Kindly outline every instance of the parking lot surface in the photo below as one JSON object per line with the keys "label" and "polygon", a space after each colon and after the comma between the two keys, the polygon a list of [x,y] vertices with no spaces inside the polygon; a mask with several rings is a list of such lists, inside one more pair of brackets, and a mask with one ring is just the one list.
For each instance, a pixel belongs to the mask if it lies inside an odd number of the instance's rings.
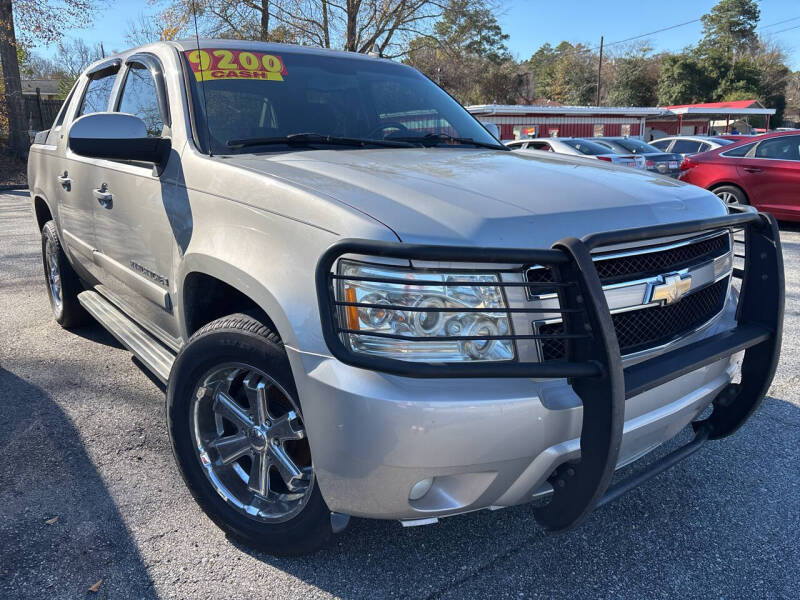
{"label": "parking lot surface", "polygon": [[[538,529],[527,506],[447,518],[432,526],[404,528],[397,523],[355,519],[327,550],[299,559],[279,559],[250,551],[230,541],[201,513],[183,484],[172,458],[165,425],[163,391],[98,324],[67,332],[52,319],[43,281],[39,243],[26,192],[0,194],[0,596],[4,598],[522,598],[797,597],[800,539],[800,227],[782,226],[787,282],[787,298],[783,353],[777,377],[760,411],[733,437],[707,445],[692,457],[614,503],[596,511],[582,527],[566,535],[550,536]],[[688,430],[676,441],[643,459],[647,463],[690,437]]]}

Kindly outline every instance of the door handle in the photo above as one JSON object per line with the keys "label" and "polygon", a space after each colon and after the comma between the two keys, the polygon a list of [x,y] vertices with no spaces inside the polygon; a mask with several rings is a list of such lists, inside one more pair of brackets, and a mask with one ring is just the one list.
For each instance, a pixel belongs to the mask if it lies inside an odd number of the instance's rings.
{"label": "door handle", "polygon": [[60,184],[66,191],[70,191],[71,187],[71,180],[68,176],[67,170],[62,174],[64,175],[59,175],[57,178]]}
{"label": "door handle", "polygon": [[754,167],[743,167],[743,170],[748,173],[761,173],[762,169]]}
{"label": "door handle", "polygon": [[103,183],[99,188],[93,190],[93,195],[104,208],[110,208],[112,204],[113,197],[111,193],[108,191],[107,184]]}

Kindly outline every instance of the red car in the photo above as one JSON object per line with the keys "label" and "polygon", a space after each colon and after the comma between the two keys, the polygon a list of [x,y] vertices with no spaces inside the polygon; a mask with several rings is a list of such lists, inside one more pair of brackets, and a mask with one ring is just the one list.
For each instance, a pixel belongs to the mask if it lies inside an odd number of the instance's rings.
{"label": "red car", "polygon": [[800,133],[792,131],[764,135],[685,158],[681,165],[680,180],[711,190],[724,201],[730,203],[751,204],[760,210],[771,213],[778,219],[800,221]]}

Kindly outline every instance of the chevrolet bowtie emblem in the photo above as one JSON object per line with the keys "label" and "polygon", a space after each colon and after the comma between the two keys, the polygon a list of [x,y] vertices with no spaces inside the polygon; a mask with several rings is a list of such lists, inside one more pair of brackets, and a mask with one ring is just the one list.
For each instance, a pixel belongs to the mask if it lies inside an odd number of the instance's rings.
{"label": "chevrolet bowtie emblem", "polygon": [[686,275],[682,277],[678,273],[662,276],[663,283],[653,285],[650,300],[650,302],[661,302],[667,305],[678,302],[691,288],[691,275]]}

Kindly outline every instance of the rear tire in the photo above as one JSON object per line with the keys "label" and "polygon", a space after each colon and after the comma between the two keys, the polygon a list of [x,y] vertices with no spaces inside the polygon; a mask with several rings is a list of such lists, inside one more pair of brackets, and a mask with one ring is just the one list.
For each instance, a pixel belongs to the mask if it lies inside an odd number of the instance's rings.
{"label": "rear tire", "polygon": [[79,279],[68,260],[59,241],[55,222],[51,220],[44,224],[42,231],[42,253],[45,281],[47,285],[48,295],[55,320],[65,329],[73,328],[84,324],[88,321],[89,315],[80,304],[77,295],[84,290]]}
{"label": "rear tire", "polygon": [[734,204],[747,205],[749,204],[745,193],[738,187],[730,185],[723,185],[713,189],[712,192],[720,198],[725,204]]}
{"label": "rear tire", "polygon": [[312,552],[326,544],[332,535],[330,512],[322,497],[314,475],[308,443],[288,359],[278,335],[249,315],[235,314],[215,320],[197,331],[179,353],[174,364],[167,389],[167,417],[173,452],[187,487],[204,512],[226,533],[252,547],[277,555],[297,555]]}

